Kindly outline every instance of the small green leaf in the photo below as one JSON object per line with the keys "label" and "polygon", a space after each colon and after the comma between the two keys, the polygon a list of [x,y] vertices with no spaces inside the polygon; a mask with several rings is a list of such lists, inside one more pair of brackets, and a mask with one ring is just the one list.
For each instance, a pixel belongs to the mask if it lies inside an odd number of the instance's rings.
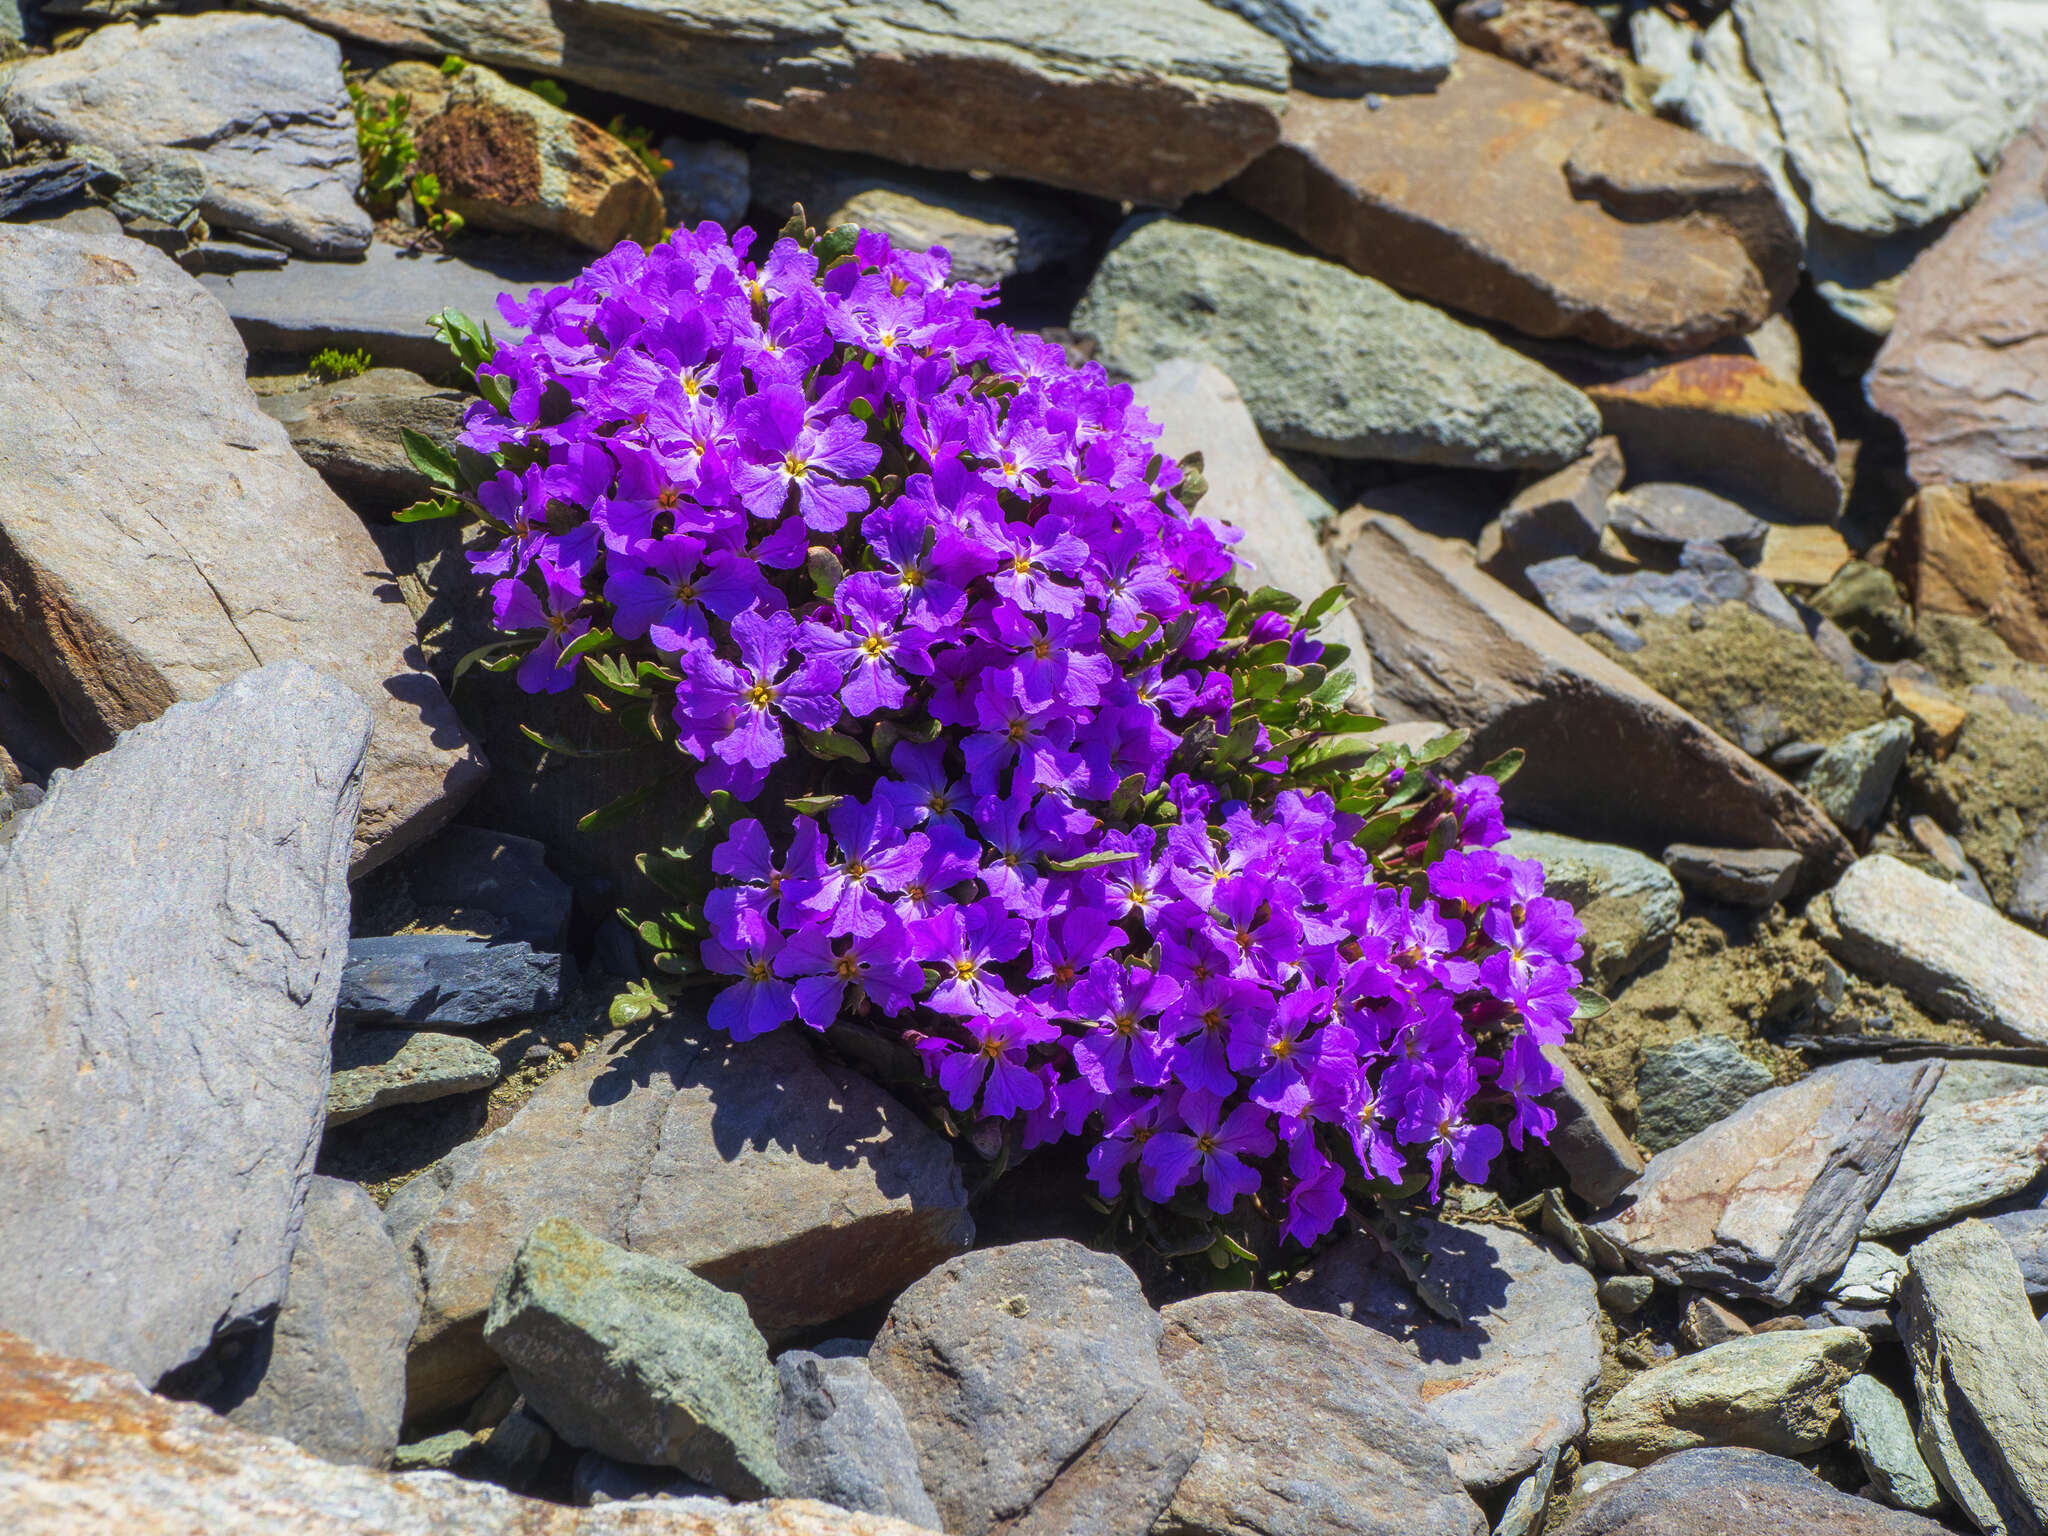
{"label": "small green leaf", "polygon": [[563,737],[538,732],[523,723],[519,726],[520,733],[535,744],[547,751],[574,758],[600,758],[624,755],[628,749],[596,749],[579,746]]}
{"label": "small green leaf", "polygon": [[1469,730],[1460,728],[1431,739],[1414,753],[1413,761],[1420,766],[1442,760],[1458,750],[1470,736]]}
{"label": "small green leaf", "polygon": [[489,643],[467,652],[456,663],[451,678],[451,687],[473,668],[479,667],[487,671],[503,671],[514,665],[535,642],[528,639],[514,639]]}
{"label": "small green leaf", "polygon": [[446,490],[459,490],[462,485],[454,455],[448,448],[410,427],[402,427],[400,435],[405,453],[411,464],[433,484]]}
{"label": "small green leaf", "polygon": [[784,802],[790,809],[800,814],[815,818],[823,816],[843,801],[846,796],[835,794],[820,794],[788,799]]}
{"label": "small green leaf", "polygon": [[616,642],[616,636],[609,628],[593,628],[562,649],[558,665],[565,665],[577,659],[589,656]]}
{"label": "small green leaf", "polygon": [[871,760],[867,749],[858,741],[833,731],[813,731],[799,727],[797,733],[802,744],[813,756],[826,760],[845,760],[865,764]]}
{"label": "small green leaf", "polygon": [[848,223],[835,227],[821,237],[814,248],[820,267],[827,267],[843,257],[853,254],[861,232],[859,226]]}
{"label": "small green leaf", "polygon": [[1496,782],[1504,786],[1522,766],[1526,758],[1526,752],[1520,748],[1512,748],[1479,770],[1480,775],[1493,778]]}
{"label": "small green leaf", "polygon": [[1573,1022],[1581,1022],[1597,1018],[1608,1012],[1612,1005],[1610,1000],[1593,988],[1581,986],[1570,990],[1575,1005],[1572,1017]]}
{"label": "small green leaf", "polygon": [[1345,600],[1348,591],[1341,582],[1327,588],[1312,601],[1302,615],[1301,623],[1303,630],[1314,630],[1323,619]]}
{"label": "small green leaf", "polygon": [[393,521],[401,523],[411,523],[443,519],[461,516],[468,510],[466,504],[450,496],[436,496],[412,504],[393,512]]}
{"label": "small green leaf", "polygon": [[509,414],[511,409],[512,381],[502,374],[477,374],[476,381],[478,392],[502,414]]}
{"label": "small green leaf", "polygon": [[654,800],[668,787],[675,777],[674,773],[668,773],[641,787],[616,798],[579,819],[577,825],[578,831],[587,832],[600,830],[628,819]]}
{"label": "small green leaf", "polygon": [[1300,599],[1292,593],[1278,587],[1266,586],[1254,591],[1247,600],[1251,612],[1256,615],[1268,612],[1293,613],[1300,607]]}
{"label": "small green leaf", "polygon": [[845,579],[845,571],[838,557],[830,548],[823,546],[812,546],[805,565],[820,601],[829,603],[841,582]]}
{"label": "small green leaf", "polygon": [[[1312,695],[1313,701],[1319,705],[1336,706],[1343,704],[1357,688],[1356,677],[1352,670],[1339,668],[1330,672],[1324,683]],[[1325,664],[1335,666],[1328,662],[1326,649]]]}
{"label": "small green leaf", "polygon": [[1073,873],[1092,868],[1129,862],[1138,859],[1140,855],[1136,850],[1110,851],[1105,850],[1089,853],[1066,859],[1049,859],[1044,862],[1049,870],[1060,873]]}

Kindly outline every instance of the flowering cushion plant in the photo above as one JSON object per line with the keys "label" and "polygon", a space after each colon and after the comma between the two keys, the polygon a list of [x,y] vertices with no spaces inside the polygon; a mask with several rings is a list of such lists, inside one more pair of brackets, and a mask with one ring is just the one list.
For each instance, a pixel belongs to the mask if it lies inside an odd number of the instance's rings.
{"label": "flowering cushion plant", "polygon": [[[487,529],[470,553],[509,640],[471,658],[540,693],[590,684],[596,708],[676,754],[675,837],[640,861],[673,905],[636,923],[662,971],[706,986],[710,1023],[740,1041],[786,1027],[822,1031],[917,1062],[934,1102],[987,1148],[1081,1136],[1102,1198],[1241,1221],[1255,1214],[1301,1244],[1328,1232],[1358,1193],[1480,1179],[1504,1145],[1547,1134],[1556,1070],[1543,1054],[1579,1011],[1580,925],[1531,863],[1488,851],[1505,836],[1495,777],[1442,781],[1428,769],[1457,738],[1417,753],[1373,741],[1341,652],[1313,637],[1340,588],[1309,601],[1236,583],[1230,531],[1195,516],[1200,464],[1167,462],[1130,390],[1046,341],[981,319],[989,292],[948,281],[945,253],[910,254],[848,227],[820,238],[798,221],[756,262],[749,231],[681,230],[649,251],[623,244],[570,285],[500,305],[525,338],[501,345],[462,316],[441,323],[479,388],[454,455],[408,440],[445,492],[413,515],[470,514]],[[621,1001],[620,1018],[644,1016],[667,995],[642,985]]]}

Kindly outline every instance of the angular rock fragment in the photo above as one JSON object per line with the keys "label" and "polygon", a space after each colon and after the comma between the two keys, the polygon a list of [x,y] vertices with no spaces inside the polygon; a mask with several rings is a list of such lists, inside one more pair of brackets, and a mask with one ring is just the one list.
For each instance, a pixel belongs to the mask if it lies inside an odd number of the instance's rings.
{"label": "angular rock fragment", "polygon": [[1643,966],[1667,943],[1678,924],[1682,899],[1677,883],[1662,865],[1631,849],[1516,828],[1500,850],[1514,857],[1537,860],[1544,868],[1546,893],[1571,903],[1585,928],[1583,965],[1590,966],[1600,985],[1610,985]]}
{"label": "angular rock fragment", "polygon": [[[1912,499],[1887,534],[1887,568],[1900,580],[1914,609],[1983,618],[2017,656],[2033,662],[2048,662],[2048,480],[2034,479],[1989,484],[1928,486]],[[2043,435],[2048,438],[2048,411],[2044,411]]]}
{"label": "angular rock fragment", "polygon": [[1527,567],[1521,574],[1520,587],[1531,592],[1551,616],[1576,634],[1597,636],[1616,651],[1629,655],[1642,651],[1659,628],[1651,620],[1681,618],[1689,629],[1727,604],[1740,604],[1790,634],[1799,634],[1798,614],[1769,580],[1747,569],[1725,550],[1711,544],[1696,544],[1678,550],[1676,570],[1637,569],[1619,575],[1575,556],[1548,560]]}
{"label": "angular rock fragment", "polygon": [[1636,1081],[1637,1097],[1636,1140],[1654,1154],[1677,1145],[1739,1109],[1755,1095],[1772,1087],[1775,1079],[1770,1069],[1749,1056],[1727,1035],[1703,1034],[1642,1050]]}
{"label": "angular rock fragment", "polygon": [[1431,0],[1345,0],[1337,6],[1312,0],[1221,0],[1222,4],[1282,43],[1296,66],[1310,74],[1354,88],[1412,90],[1432,86],[1449,74],[1457,54],[1456,43]]}
{"label": "angular rock fragment", "polygon": [[11,1065],[0,1087],[0,1139],[7,1171],[0,1192],[0,1325],[154,1381],[203,1354],[220,1331],[256,1321],[281,1301],[320,1134],[333,1012],[348,936],[346,865],[371,722],[362,702],[340,684],[289,661],[241,676],[207,701],[179,704],[54,784],[41,804],[21,818],[0,863],[0,1045]]}
{"label": "angular rock fragment", "polygon": [[776,1450],[792,1497],[809,1498],[847,1509],[897,1518],[936,1529],[941,1519],[923,1485],[916,1454],[901,1408],[874,1376],[864,1357],[788,1350],[775,1360],[780,1395],[776,1424]]}
{"label": "angular rock fragment", "polygon": [[1610,524],[1626,548],[1644,558],[1673,558],[1688,545],[1713,545],[1747,566],[1761,558],[1768,527],[1736,504],[1696,486],[1651,480],[1617,496],[1610,506]]}
{"label": "angular rock fragment", "polygon": [[2048,1165],[2048,1087],[2038,1087],[1931,1107],[1913,1133],[1890,1184],[1864,1223],[1863,1234],[1874,1239],[1930,1228],[2027,1188]]}
{"label": "angular rock fragment", "polygon": [[1823,1328],[1745,1334],[1634,1375],[1596,1414],[1587,1434],[1588,1456],[1643,1467],[1663,1456],[1701,1446],[1736,1446],[1788,1456],[1814,1451],[1839,1433],[1841,1385],[1864,1366],[1871,1344],[1854,1328]]}
{"label": "angular rock fragment", "polygon": [[373,368],[358,376],[287,393],[258,397],[259,409],[283,425],[296,452],[339,492],[381,512],[398,508],[431,494],[431,484],[406,455],[401,434],[410,428],[451,451],[466,397],[460,391],[440,389],[407,370]]}
{"label": "angular rock fragment", "polygon": [[351,1029],[336,1037],[325,1124],[332,1128],[390,1106],[421,1102],[494,1087],[503,1072],[496,1056],[479,1042],[457,1036],[392,1029]]}
{"label": "angular rock fragment", "polygon": [[690,141],[670,136],[660,143],[660,153],[672,166],[656,178],[663,198],[666,221],[670,226],[692,228],[707,219],[729,229],[743,222],[751,199],[751,166],[747,151],[722,140]]}
{"label": "angular rock fragment", "polygon": [[484,1329],[485,1343],[506,1364],[526,1401],[567,1441],[633,1463],[674,1467],[736,1499],[779,1494],[787,1481],[775,1454],[776,1375],[743,1301],[675,1264],[617,1248],[560,1219],[549,1219],[530,1233],[497,1288]]}
{"label": "angular rock fragment", "polygon": [[1556,1045],[1543,1046],[1545,1058],[1561,1073],[1562,1083],[1541,1101],[1558,1117],[1547,1146],[1566,1172],[1573,1191],[1596,1210],[1608,1206],[1643,1171],[1644,1159],[1620,1127],[1605,1101]]}
{"label": "angular rock fragment", "polygon": [[573,985],[573,964],[560,954],[539,954],[523,942],[501,942],[462,934],[426,933],[352,939],[338,1006],[343,1016],[360,1022],[474,1028],[520,1014],[549,1012],[560,1006],[566,986]]}
{"label": "angular rock fragment", "polygon": [[[1589,556],[1597,549],[1609,516],[1609,500],[1620,487],[1626,471],[1617,441],[1610,437],[1596,439],[1584,457],[1525,488],[1502,510],[1499,521],[1501,559],[1517,571],[1537,562],[1565,556]],[[1482,560],[1490,573],[1504,580],[1511,579],[1490,561]]]}
{"label": "angular rock fragment", "polygon": [[1848,832],[1864,828],[1880,813],[1887,802],[1913,743],[1913,727],[1909,721],[1893,718],[1854,731],[1831,744],[1813,763],[1800,783],[1802,791]]}
{"label": "angular rock fragment", "polygon": [[202,698],[254,665],[295,657],[343,682],[370,706],[375,724],[364,778],[355,872],[387,859],[447,820],[485,771],[439,685],[422,668],[412,624],[362,523],[291,450],[283,428],[260,412],[244,377],[245,351],[218,305],[166,257],[136,241],[82,237],[45,226],[0,224],[0,418],[9,425],[0,454],[0,649],[32,671],[54,699],[70,733],[93,750],[181,699]]}
{"label": "angular rock fragment", "polygon": [[1839,1269],[1854,1247],[1859,1230],[1895,1169],[1908,1137],[1940,1075],[1940,1063],[1883,1064],[1860,1060],[1825,1067],[1799,1082],[1756,1095],[1733,1114],[1656,1156],[1617,1208],[1591,1228],[1619,1247],[1633,1265],[1663,1281],[1785,1305],[1802,1289]]}
{"label": "angular rock fragment", "polygon": [[1662,859],[1682,886],[1712,901],[1760,911],[1780,902],[1789,894],[1797,875],[1797,860],[1784,850],[1707,848],[1689,844],[1674,844],[1666,848]]}
{"label": "angular rock fragment", "polygon": [[1612,103],[1627,104],[1643,95],[1633,60],[1614,43],[1601,16],[1570,0],[1462,0],[1452,15],[1452,26],[1460,42],[1506,59],[1562,85]]}
{"label": "angular rock fragment", "polygon": [[[1183,357],[1216,364],[1234,381],[1269,444],[1336,456],[1495,469],[1562,466],[1578,456],[1597,434],[1597,413],[1579,390],[1482,333],[1339,266],[1206,226],[1148,216],[1125,226],[1077,307],[1072,328],[1097,340],[1099,359],[1114,372],[1142,379],[1167,360]],[[1277,352],[1263,338],[1289,336],[1289,348]]]}
{"label": "angular rock fragment", "polygon": [[1368,1329],[1324,1313],[1301,1310],[1270,1294],[1221,1292],[1167,1306],[1161,1355],[1169,1382],[1206,1421],[1200,1451],[1156,1529],[1164,1536],[1236,1536],[1249,1532],[1296,1536],[1478,1536],[1487,1526],[1446,1459],[1443,1429],[1425,1415],[1420,1375],[1405,1354]]}
{"label": "angular rock fragment", "polygon": [[1601,346],[1687,352],[1753,329],[1782,306],[1797,280],[1799,239],[1762,168],[1747,157],[1680,129],[1599,101],[1475,50],[1463,49],[1451,78],[1433,92],[1366,101],[1292,93],[1279,145],[1231,185],[1234,194],[1326,253],[1398,289],[1542,337],[1575,337]]}
{"label": "angular rock fragment", "polygon": [[1048,1536],[1083,1530],[1114,1536],[1143,1536],[1162,1515],[1203,1446],[1203,1418],[1169,1383],[1158,1356],[1165,1325],[1146,1303],[1135,1276],[1123,1262],[1062,1239],[978,1251],[949,1261],[904,1291],[894,1304],[868,1359],[875,1376],[900,1404],[918,1454],[923,1480],[951,1536],[986,1536],[997,1531]]}
{"label": "angular rock fragment", "polygon": [[389,894],[410,910],[430,909],[446,926],[526,944],[543,953],[564,951],[574,901],[569,886],[549,869],[545,845],[532,838],[458,823],[445,829],[399,865],[386,869],[357,887],[357,933],[367,911]]}
{"label": "angular rock fragment", "polygon": [[1933,1513],[1944,1503],[1942,1492],[1917,1447],[1912,1426],[1903,1404],[1890,1389],[1870,1375],[1858,1374],[1844,1384],[1841,1394],[1842,1413],[1850,1441],[1879,1495],[1895,1506],[1921,1513]]}
{"label": "angular rock fragment", "polygon": [[1701,1448],[1666,1457],[1646,1469],[1608,1483],[1582,1503],[1555,1536],[1731,1536],[1737,1532],[1776,1536],[1825,1531],[1830,1536],[1938,1536],[1946,1528],[1911,1514],[1890,1510],[1832,1487],[1799,1463],[1753,1450]]}

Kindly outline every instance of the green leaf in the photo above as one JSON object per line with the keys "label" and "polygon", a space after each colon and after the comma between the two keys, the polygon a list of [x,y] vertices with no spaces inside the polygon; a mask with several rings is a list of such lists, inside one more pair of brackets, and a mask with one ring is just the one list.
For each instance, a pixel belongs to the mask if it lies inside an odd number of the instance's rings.
{"label": "green leaf", "polygon": [[1503,786],[1522,766],[1526,758],[1526,752],[1520,748],[1512,748],[1479,770],[1480,775],[1490,777]]}
{"label": "green leaf", "polygon": [[589,656],[616,642],[616,636],[609,628],[593,628],[562,649],[558,665],[565,665],[577,659]]}
{"label": "green leaf", "polygon": [[844,568],[836,554],[826,546],[813,546],[809,552],[806,567],[820,601],[829,603],[845,576]]}
{"label": "green leaf", "polygon": [[1470,731],[1460,728],[1431,739],[1414,753],[1413,761],[1420,766],[1442,760],[1458,750],[1470,736]]}
{"label": "green leaf", "polygon": [[411,523],[463,516],[468,509],[465,503],[452,497],[443,495],[429,498],[399,509],[392,514],[394,522]]}
{"label": "green leaf", "polygon": [[1572,1017],[1573,1022],[1581,1022],[1597,1018],[1608,1012],[1612,1005],[1610,1000],[1593,988],[1581,986],[1570,990],[1575,1005]]}
{"label": "green leaf", "polygon": [[843,801],[846,796],[837,794],[819,794],[788,799],[784,802],[790,809],[800,814],[815,818],[823,816]]}
{"label": "green leaf", "polygon": [[1356,676],[1351,670],[1340,668],[1329,673],[1325,681],[1312,695],[1313,703],[1332,707],[1342,705],[1357,688]]}
{"label": "green leaf", "polygon": [[639,788],[618,797],[580,818],[577,824],[578,831],[587,832],[600,830],[626,820],[651,803],[672,783],[676,775],[670,772]]}
{"label": "green leaf", "polygon": [[853,254],[861,232],[858,225],[847,223],[835,227],[821,237],[814,248],[820,267],[827,267],[841,258]]}
{"label": "green leaf", "polygon": [[871,762],[868,750],[860,742],[834,731],[812,731],[798,726],[797,733],[803,747],[814,756],[824,760],[845,760],[863,764]]}
{"label": "green leaf", "polygon": [[402,427],[400,436],[407,459],[434,485],[447,490],[458,490],[463,487],[454,455],[448,448],[410,427]]}
{"label": "green leaf", "polygon": [[503,671],[514,665],[536,641],[527,639],[513,639],[489,643],[467,652],[456,663],[451,678],[451,687],[475,666],[487,671]]}
{"label": "green leaf", "polygon": [[477,374],[475,380],[478,392],[502,414],[509,414],[511,407],[512,381],[502,374]]}
{"label": "green leaf", "polygon": [[1300,599],[1291,592],[1272,586],[1264,586],[1253,592],[1247,600],[1251,612],[1256,615],[1268,612],[1293,613],[1300,607]]}
{"label": "green leaf", "polygon": [[1373,757],[1382,750],[1381,745],[1362,739],[1356,735],[1324,736],[1314,741],[1294,755],[1293,761],[1301,770],[1324,769],[1340,764],[1360,763]]}
{"label": "green leaf", "polygon": [[1339,735],[1374,732],[1383,729],[1387,723],[1384,719],[1375,716],[1352,713],[1347,711],[1328,716],[1318,728],[1326,735]]}
{"label": "green leaf", "polygon": [[614,692],[630,697],[651,698],[651,691],[634,678],[628,658],[587,655],[582,658],[586,668],[599,683]]}
{"label": "green leaf", "polygon": [[559,109],[566,111],[568,107],[567,93],[558,81],[543,77],[531,81],[526,87],[528,91]]}
{"label": "green leaf", "polygon": [[1070,873],[1103,866],[1131,862],[1140,856],[1136,850],[1120,851],[1098,851],[1066,859],[1049,859],[1045,861],[1046,867],[1053,872]]}
{"label": "green leaf", "polygon": [[1344,584],[1338,583],[1323,590],[1302,614],[1301,625],[1304,630],[1313,630],[1346,598],[1347,590]]}
{"label": "green leaf", "polygon": [[547,751],[574,758],[601,758],[625,755],[629,748],[599,749],[582,747],[562,737],[541,733],[522,723],[519,727],[520,732],[529,740]]}

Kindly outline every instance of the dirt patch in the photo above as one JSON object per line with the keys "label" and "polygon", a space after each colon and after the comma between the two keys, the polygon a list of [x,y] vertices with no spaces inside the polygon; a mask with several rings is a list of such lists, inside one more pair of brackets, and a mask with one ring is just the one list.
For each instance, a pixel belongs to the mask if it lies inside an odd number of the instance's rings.
{"label": "dirt patch", "polygon": [[425,124],[418,133],[419,168],[439,176],[445,196],[512,209],[535,206],[541,202],[541,169],[538,132],[533,121],[472,103],[452,106]]}

